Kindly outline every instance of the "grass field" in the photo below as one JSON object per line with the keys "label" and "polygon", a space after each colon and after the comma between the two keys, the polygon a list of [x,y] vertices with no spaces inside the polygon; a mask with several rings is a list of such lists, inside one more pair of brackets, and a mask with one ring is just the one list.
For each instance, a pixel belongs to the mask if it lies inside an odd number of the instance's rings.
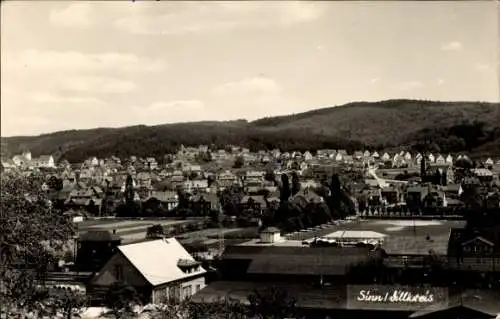
{"label": "grass field", "polygon": [[339,230],[361,230],[379,232],[391,236],[403,236],[420,234],[424,236],[428,235],[433,236],[443,235],[449,233],[450,228],[460,228],[464,226],[464,222],[458,221],[428,220],[430,221],[420,220],[360,220],[347,222],[337,225],[330,225],[320,228],[308,231],[299,232],[285,235],[286,238],[290,240],[304,240],[311,239],[315,237],[322,237]]}
{"label": "grass field", "polygon": [[188,220],[169,220],[161,219],[155,220],[151,219],[147,220],[127,220],[105,219],[95,220],[82,222],[78,226],[78,233],[83,234],[89,231],[96,230],[106,230],[110,232],[116,231],[116,234],[122,237],[122,241],[124,244],[145,238],[148,227],[158,224],[164,226],[171,226],[191,223],[194,221]]}
{"label": "grass field", "polygon": [[[153,225],[159,224],[165,227],[183,224],[198,223],[199,219],[193,220],[159,219],[146,219],[142,220],[138,219],[133,220],[129,219],[102,219],[98,220],[88,220],[78,224],[78,233],[83,234],[89,231],[96,230],[106,230],[112,233],[114,229],[118,235],[122,238],[122,243],[126,244],[143,240],[146,236],[147,228]],[[221,230],[218,228],[211,228],[195,231],[186,232],[176,236],[183,244],[201,243],[201,242],[217,240],[219,236],[219,231],[223,231],[222,232],[226,240],[237,240],[241,241],[241,237],[245,238],[259,236],[255,227],[250,228],[224,228]]]}

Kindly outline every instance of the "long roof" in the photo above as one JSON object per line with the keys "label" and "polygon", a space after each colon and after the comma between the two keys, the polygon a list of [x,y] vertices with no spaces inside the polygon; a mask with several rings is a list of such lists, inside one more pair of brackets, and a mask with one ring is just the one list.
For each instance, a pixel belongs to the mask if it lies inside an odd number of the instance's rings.
{"label": "long roof", "polygon": [[184,273],[178,265],[179,260],[190,261],[195,261],[194,259],[175,238],[168,238],[119,246],[118,249],[144,277],[151,285],[155,286],[197,275],[206,273],[206,271],[200,267],[199,271],[188,273]]}

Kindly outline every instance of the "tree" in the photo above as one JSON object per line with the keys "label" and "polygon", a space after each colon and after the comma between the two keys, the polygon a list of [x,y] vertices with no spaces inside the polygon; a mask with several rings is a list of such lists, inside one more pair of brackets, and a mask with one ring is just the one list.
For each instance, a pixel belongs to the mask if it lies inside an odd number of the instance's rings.
{"label": "tree", "polygon": [[254,318],[271,319],[278,319],[294,317],[296,316],[296,310],[295,306],[296,302],[295,298],[289,295],[287,291],[276,287],[267,287],[262,290],[256,290],[247,297],[250,303],[249,312],[250,317]]}
{"label": "tree", "polygon": [[189,303],[189,309],[190,319],[250,319],[247,313],[248,312],[246,308],[242,303],[237,300],[227,297],[225,298],[220,298],[211,302],[207,303]]}
{"label": "tree", "polygon": [[283,202],[287,202],[291,195],[290,185],[288,175],[286,174],[282,174],[281,177],[281,183],[280,200]]}
{"label": "tree", "polygon": [[425,182],[426,178],[426,170],[427,172],[426,161],[425,154],[423,154],[420,163],[420,175],[422,182]]}
{"label": "tree", "polygon": [[296,171],[295,170],[292,174],[292,180],[291,195],[294,196],[300,191],[300,180],[298,175]]}
{"label": "tree", "polygon": [[155,224],[157,225],[153,225],[147,228],[146,239],[160,239],[165,237],[165,235],[163,227],[161,224]]}
{"label": "tree", "polygon": [[51,299],[49,306],[53,316],[57,315],[58,313],[62,315],[63,318],[67,319],[71,319],[75,317],[75,316],[79,316],[88,304],[87,299],[84,293],[80,293],[73,291],[69,289],[60,289],[52,294]]}
{"label": "tree", "polygon": [[63,186],[63,181],[55,176],[51,176],[48,181],[47,183],[50,189],[53,190],[58,191],[62,190]]}
{"label": "tree", "polygon": [[129,174],[128,174],[126,179],[125,190],[125,196],[126,202],[128,205],[132,205],[134,201],[134,188],[132,176]]}
{"label": "tree", "polygon": [[243,156],[240,156],[236,157],[233,167],[234,168],[242,168],[244,166],[245,162]]}
{"label": "tree", "polygon": [[275,174],[272,170],[268,169],[270,170],[267,170],[264,176],[264,178],[266,181],[275,182],[276,176],[275,178]]}
{"label": "tree", "polygon": [[62,212],[54,208],[41,190],[41,180],[26,177],[3,174],[1,179],[0,224],[0,284],[2,288],[0,292],[0,312],[10,314],[27,312],[31,311],[40,312],[50,300],[48,289],[42,280],[46,277],[50,262],[54,262],[54,257],[72,237],[74,233],[73,224],[63,216]]}
{"label": "tree", "polygon": [[117,319],[126,319],[134,317],[134,307],[141,304],[139,296],[134,288],[124,283],[116,282],[109,289],[109,291],[106,295],[105,299],[105,303],[106,307],[110,309],[108,314],[113,315]]}

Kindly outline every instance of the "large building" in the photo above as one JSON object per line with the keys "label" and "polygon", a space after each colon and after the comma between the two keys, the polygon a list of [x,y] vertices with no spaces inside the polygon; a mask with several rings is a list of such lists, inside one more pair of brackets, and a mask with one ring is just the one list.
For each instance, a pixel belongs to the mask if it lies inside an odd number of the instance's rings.
{"label": "large building", "polygon": [[[291,240],[281,237],[277,228],[263,231],[260,238],[227,248],[222,256],[221,269],[221,280],[213,282],[193,297],[194,302],[211,302],[228,296],[247,304],[249,294],[265,287],[277,287],[285,290],[296,299],[296,306],[307,318],[352,318],[464,318],[493,318],[500,313],[500,295],[490,290],[452,284],[453,278],[446,276],[448,243],[451,228],[460,228],[460,222],[436,223],[395,226],[393,221],[378,221],[340,226],[331,233],[311,241]],[[362,228],[373,229],[369,231]]]}

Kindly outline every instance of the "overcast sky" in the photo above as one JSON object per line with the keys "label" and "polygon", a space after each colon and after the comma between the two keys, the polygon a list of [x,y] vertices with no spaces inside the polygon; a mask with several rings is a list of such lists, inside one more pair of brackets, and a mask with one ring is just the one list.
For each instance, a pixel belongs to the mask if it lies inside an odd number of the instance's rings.
{"label": "overcast sky", "polygon": [[8,1],[1,4],[1,136],[40,134],[59,130],[207,120],[254,119],[261,117],[299,112],[354,101],[372,101],[396,98],[418,98],[436,100],[464,100],[499,101],[499,6],[495,1],[475,2],[256,2],[128,2]]}

